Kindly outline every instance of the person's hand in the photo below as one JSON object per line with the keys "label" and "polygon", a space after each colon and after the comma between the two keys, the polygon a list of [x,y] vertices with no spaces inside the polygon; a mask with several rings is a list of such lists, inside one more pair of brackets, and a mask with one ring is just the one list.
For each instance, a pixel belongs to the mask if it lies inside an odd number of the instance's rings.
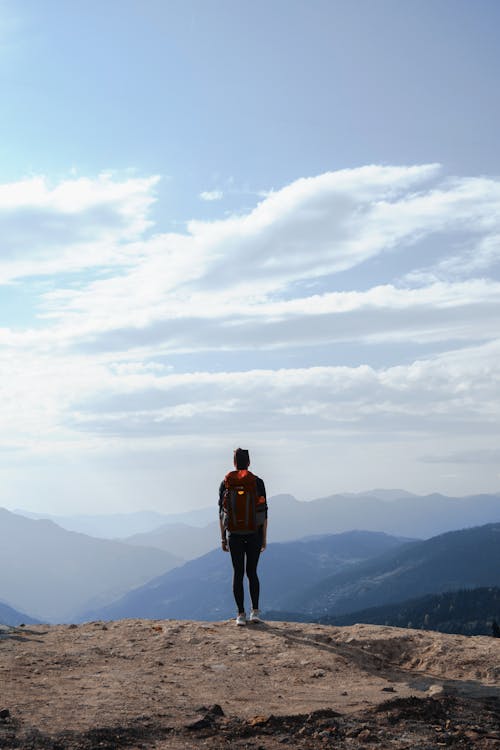
{"label": "person's hand", "polygon": [[228,544],[227,539],[222,539],[221,545],[224,552],[228,552]]}

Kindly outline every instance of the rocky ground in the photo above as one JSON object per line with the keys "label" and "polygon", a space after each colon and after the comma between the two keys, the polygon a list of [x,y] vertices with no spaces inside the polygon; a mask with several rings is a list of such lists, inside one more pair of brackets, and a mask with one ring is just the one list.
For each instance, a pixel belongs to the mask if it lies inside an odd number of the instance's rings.
{"label": "rocky ground", "polygon": [[500,747],[500,639],[485,637],[468,638],[429,632],[363,625],[340,628],[299,623],[274,623],[237,628],[233,622],[202,623],[178,621],[127,620],[118,622],[44,627],[0,628],[0,748],[67,750],[110,750],[117,748],[184,749],[197,747],[271,750],[288,745],[297,749],[370,747],[419,750],[443,747],[490,749]]}

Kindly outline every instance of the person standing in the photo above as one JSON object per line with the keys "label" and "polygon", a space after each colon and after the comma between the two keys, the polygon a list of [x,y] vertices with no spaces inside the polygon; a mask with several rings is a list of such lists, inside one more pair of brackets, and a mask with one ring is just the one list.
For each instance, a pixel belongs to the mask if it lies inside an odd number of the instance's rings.
{"label": "person standing", "polygon": [[241,626],[246,625],[247,620],[244,604],[244,591],[243,582],[245,570],[247,575],[252,606],[249,621],[255,623],[262,622],[259,607],[260,584],[257,572],[257,567],[261,551],[265,550],[267,542],[267,502],[264,481],[249,471],[250,459],[248,449],[237,448],[234,452],[234,471],[229,472],[221,483],[219,490],[219,511],[222,551],[230,552],[233,569],[233,593],[237,608],[236,625]]}

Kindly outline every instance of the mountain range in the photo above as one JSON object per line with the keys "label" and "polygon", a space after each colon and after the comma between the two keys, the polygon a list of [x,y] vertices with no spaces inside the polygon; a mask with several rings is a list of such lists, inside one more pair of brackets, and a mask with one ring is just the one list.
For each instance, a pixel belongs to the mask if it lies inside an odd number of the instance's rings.
{"label": "mountain range", "polygon": [[[229,555],[216,549],[171,571],[130,592],[110,606],[82,613],[82,619],[116,619],[128,617],[169,618],[211,620],[230,616],[234,609],[231,585],[232,570]],[[262,555],[259,565],[259,575],[265,600],[274,604],[286,601],[291,591],[300,591],[328,575],[330,571],[349,568],[359,562],[401,545],[404,541],[379,532],[347,532],[339,535],[327,535],[305,541],[270,544]]]}
{"label": "mountain range", "polygon": [[[371,532],[352,532],[305,541],[271,544],[263,554],[259,569],[262,591],[262,606],[275,611],[302,613],[309,619],[332,617],[428,594],[470,588],[500,585],[500,523],[445,534],[423,541],[406,541],[383,534]],[[82,613],[82,619],[116,619],[128,617],[214,619],[230,616],[234,609],[231,591],[231,566],[227,556],[218,549],[161,576],[129,593],[109,606]]]}
{"label": "mountain range", "polygon": [[282,608],[322,616],[336,616],[386,604],[401,602],[410,598],[467,588],[471,589],[488,586],[500,586],[500,523],[442,534],[424,541],[412,542],[324,578],[308,589],[297,593],[293,591],[286,599]]}
{"label": "mountain range", "polygon": [[206,526],[214,516],[213,508],[204,508],[202,509],[173,514],[165,514],[154,511],[141,511],[126,513],[102,514],[83,514],[61,515],[34,512],[16,508],[13,513],[35,520],[50,520],[66,530],[87,534],[96,538],[116,539],[149,532],[154,530],[161,526],[181,523],[193,526]]}
{"label": "mountain range", "polygon": [[174,555],[159,549],[136,547],[119,542],[92,538],[83,534],[67,531],[48,520],[32,520],[0,508],[0,600],[17,610],[29,613],[31,617],[50,622],[63,622],[72,619],[77,610],[111,600],[131,589],[172,568],[180,562]]}
{"label": "mountain range", "polygon": [[[416,496],[401,490],[375,490],[355,495],[336,495],[308,502],[300,502],[290,495],[277,495],[269,499],[269,537],[272,541],[283,542],[321,533],[335,534],[356,529],[385,532],[391,535],[415,538],[428,538],[450,530],[500,521],[500,495],[481,495],[462,498],[453,498],[435,494],[423,497]],[[124,539],[127,543],[155,547],[166,550],[185,559],[193,559],[218,546],[219,538],[219,523],[215,519],[211,524],[201,527],[193,527],[185,523],[167,523],[152,531],[139,534]]]}
{"label": "mountain range", "polygon": [[[275,495],[269,499],[269,538],[275,542],[287,541],[321,533],[339,533],[356,529],[385,532],[391,535],[425,539],[448,531],[500,521],[500,494],[487,494],[462,497],[450,497],[437,494],[418,496],[400,489],[377,489],[357,494],[338,494],[306,502],[299,501],[291,495]],[[133,545],[157,547],[186,560],[194,558],[217,547],[219,538],[216,500],[212,507],[168,515],[148,512],[108,515],[52,516],[51,520],[64,528],[89,534],[96,537],[119,538]]]}
{"label": "mountain range", "polygon": [[[466,569],[441,581],[443,566],[435,557],[434,542],[414,552],[421,558],[401,558],[399,567],[390,556],[405,539],[412,538],[408,551],[453,529],[475,527],[500,520],[500,495],[481,495],[457,498],[434,495],[421,497],[399,490],[375,490],[354,495],[337,495],[301,503],[290,495],[277,495],[269,499],[269,544],[260,566],[266,607],[308,615],[337,615],[462,586],[498,585],[485,571],[473,578]],[[230,566],[219,548],[219,532],[217,519],[206,525],[207,519],[217,515],[216,507],[168,515],[149,513],[71,517],[79,522],[99,525],[111,535],[115,531],[142,527],[143,531],[120,540],[99,539],[66,530],[48,520],[36,520],[0,509],[0,564],[6,573],[0,580],[0,601],[37,619],[52,622],[80,619],[90,613],[94,616],[105,607],[120,607],[120,597],[129,597],[120,612],[139,600],[153,612],[175,612],[177,617],[215,618],[232,612],[233,604],[228,579]],[[371,540],[393,538],[395,545],[362,550],[362,533],[346,538],[348,550],[341,551],[341,536],[361,528],[372,534]],[[161,602],[155,602],[154,590],[160,597],[164,574],[171,574]],[[486,548],[490,567],[499,567],[494,549]],[[161,520],[161,526],[149,527]],[[377,560],[378,569],[370,567]]]}

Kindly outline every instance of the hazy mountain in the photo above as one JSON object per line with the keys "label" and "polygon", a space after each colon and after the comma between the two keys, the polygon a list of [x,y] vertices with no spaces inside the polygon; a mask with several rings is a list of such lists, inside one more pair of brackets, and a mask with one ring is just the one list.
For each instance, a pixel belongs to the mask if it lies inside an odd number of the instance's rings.
{"label": "hazy mountain", "polygon": [[[270,518],[270,538],[274,541],[288,541],[322,533],[333,534],[360,528],[385,532],[398,536],[428,538],[447,531],[500,521],[500,494],[455,498],[438,495],[418,496],[401,489],[376,489],[366,492],[333,495],[307,502],[300,502],[291,495],[277,495],[269,498]],[[183,513],[167,514],[144,512],[123,514],[56,516],[19,511],[21,515],[33,518],[48,518],[64,528],[101,538],[114,539],[120,538],[130,544],[154,547],[172,552],[185,559],[190,559],[218,546],[217,506],[215,501],[213,506]]]}
{"label": "hazy mountain", "polygon": [[[215,521],[205,527],[198,527],[177,523],[173,524],[169,523],[147,533],[135,535],[122,540],[128,544],[151,547],[166,550],[186,560],[190,560],[205,554],[209,551],[219,547],[220,539],[219,521]],[[214,512],[212,508],[212,517]]]}
{"label": "hazy mountain", "polygon": [[[109,606],[83,613],[81,619],[116,619],[128,617],[208,619],[217,619],[231,615],[234,610],[231,582],[232,569],[229,555],[217,549],[159,577],[125,596]],[[323,536],[307,541],[297,541],[279,544],[270,544],[262,555],[259,567],[263,602],[278,604],[292,591],[301,591],[332,571],[346,568],[359,561],[378,555],[383,551],[400,546],[402,541],[381,533],[363,532],[350,532],[339,535]]]}
{"label": "hazy mountain", "polygon": [[14,609],[4,602],[0,602],[0,625],[17,626],[21,624],[36,624],[39,622],[28,615],[27,615]]}
{"label": "hazy mountain", "polygon": [[419,496],[415,494],[402,489],[387,489],[377,488],[372,490],[356,493],[352,493],[352,496],[357,497],[373,497],[385,501],[392,501],[404,498],[416,498]]}
{"label": "hazy mountain", "polygon": [[28,612],[43,621],[64,621],[71,618],[75,610],[114,598],[177,565],[180,561],[169,553],[160,550],[134,547],[123,543],[96,539],[82,534],[67,531],[48,520],[31,520],[0,508],[0,598],[8,602],[17,609]]}
{"label": "hazy mountain", "polygon": [[335,495],[305,503],[299,502],[289,495],[278,495],[269,500],[270,514],[270,535],[273,541],[283,541],[319,533],[337,533],[360,528],[373,531],[381,531],[396,536],[428,538],[448,531],[500,521],[500,495],[480,495],[461,498],[454,498],[437,495],[403,497],[397,500],[381,500],[370,495],[353,496]]}
{"label": "hazy mountain", "polygon": [[[500,521],[500,495],[482,495],[463,498],[452,498],[439,495],[417,496],[402,490],[380,490],[348,495],[336,495],[307,502],[300,502],[291,495],[279,495],[269,498],[269,539],[274,542],[284,542],[325,533],[334,534],[361,528],[368,530],[385,532],[398,537],[428,538],[444,532],[460,528],[476,526],[491,522]],[[185,559],[192,559],[219,546],[219,533],[216,507],[203,510],[214,520],[210,525],[194,528],[186,523],[178,524],[167,523],[152,531],[132,536],[123,540],[130,544],[155,547],[169,551]],[[203,513],[199,511],[198,521],[203,518]]]}
{"label": "hazy mountain", "polygon": [[493,621],[500,625],[500,587],[484,587],[471,590],[462,590],[427,596],[395,604],[372,608],[337,617],[321,617],[321,623],[343,626],[358,623],[364,623],[432,630],[467,635],[492,635]]}
{"label": "hazy mountain", "polygon": [[[434,593],[470,588],[500,586],[500,523],[443,534],[425,541],[403,542],[393,537],[372,532],[353,532],[279,544],[271,544],[263,555],[259,568],[262,587],[262,607],[276,611],[303,613],[306,619],[338,615]],[[219,550],[215,550],[142,586],[108,607],[88,612],[87,617],[113,619],[128,617],[211,619],[230,616],[234,608],[230,585],[231,571],[230,560]]]}
{"label": "hazy mountain", "polygon": [[25,517],[38,520],[50,520],[67,530],[83,533],[98,538],[115,539],[148,532],[166,524],[184,523],[194,526],[205,526],[214,516],[214,510],[209,508],[184,513],[170,514],[163,514],[151,511],[142,511],[130,513],[106,514],[97,514],[91,515],[81,514],[64,516],[39,513],[16,509],[14,512]]}
{"label": "hazy mountain", "polygon": [[334,617],[372,607],[399,602],[424,595],[468,588],[500,586],[500,524],[491,524],[481,527],[446,533],[425,541],[410,543],[323,579],[314,586],[298,594],[294,591],[282,601],[281,605],[272,609],[284,609],[294,612],[305,612],[312,615]]}

